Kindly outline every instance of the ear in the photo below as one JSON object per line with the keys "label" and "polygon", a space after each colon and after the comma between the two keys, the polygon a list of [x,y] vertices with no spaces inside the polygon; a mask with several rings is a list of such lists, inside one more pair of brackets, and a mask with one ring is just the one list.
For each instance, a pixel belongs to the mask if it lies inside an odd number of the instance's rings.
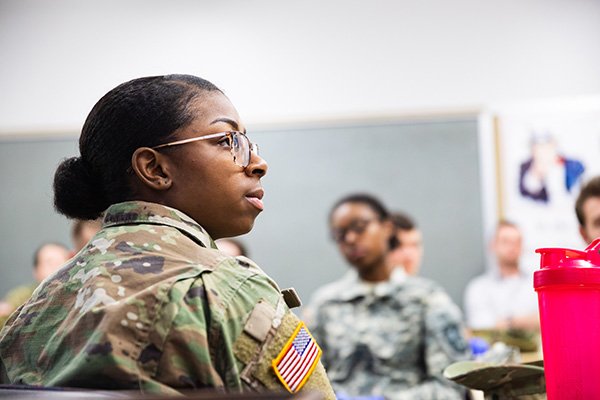
{"label": "ear", "polygon": [[148,188],[159,191],[168,190],[172,185],[172,177],[170,173],[170,166],[168,158],[164,155],[148,147],[140,147],[133,153],[131,161],[132,168],[141,183]]}

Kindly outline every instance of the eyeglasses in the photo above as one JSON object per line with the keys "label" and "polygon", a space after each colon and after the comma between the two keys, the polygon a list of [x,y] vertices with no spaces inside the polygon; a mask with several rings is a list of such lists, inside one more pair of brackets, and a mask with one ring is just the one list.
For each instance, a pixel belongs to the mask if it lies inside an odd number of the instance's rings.
{"label": "eyeglasses", "polygon": [[352,221],[347,227],[332,230],[331,235],[332,235],[332,239],[338,243],[346,242],[346,237],[349,232],[352,232],[358,235],[363,234],[370,224],[376,220],[374,219],[360,219]]}
{"label": "eyeglasses", "polygon": [[214,139],[223,137],[227,138],[231,153],[235,164],[245,169],[249,165],[251,157],[251,153],[259,154],[258,144],[250,142],[245,133],[237,131],[227,131],[208,135],[176,141],[152,147],[152,149],[158,149],[204,140]]}

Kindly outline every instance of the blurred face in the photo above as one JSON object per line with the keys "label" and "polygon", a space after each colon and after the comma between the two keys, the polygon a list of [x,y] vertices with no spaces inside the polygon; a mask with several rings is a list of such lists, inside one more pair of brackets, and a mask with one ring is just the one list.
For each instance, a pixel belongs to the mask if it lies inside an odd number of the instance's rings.
{"label": "blurred face", "polygon": [[42,247],[38,253],[37,262],[34,272],[34,277],[38,282],[42,281],[60,268],[69,258],[69,254],[68,250],[62,247],[50,244]]}
{"label": "blurred face", "polygon": [[385,257],[389,249],[389,239],[392,233],[392,226],[390,221],[380,221],[378,214],[367,205],[362,203],[344,203],[333,212],[330,220],[332,235],[336,238],[339,250],[348,262],[356,268],[360,275],[368,274],[379,268],[385,268]]}
{"label": "blurred face", "polygon": [[221,239],[217,241],[216,242],[217,246],[220,251],[227,255],[234,257],[241,256],[242,254],[241,249],[234,243],[226,239]]}
{"label": "blurred face", "polygon": [[587,243],[591,243],[595,239],[600,237],[600,197],[589,197],[583,204],[582,209],[585,223],[583,227],[580,227],[580,233],[583,238]]}
{"label": "blurred face", "polygon": [[[168,156],[171,162],[169,169],[173,183],[166,195],[168,199],[165,204],[181,210],[205,228],[214,239],[236,236],[250,231],[258,214],[263,210],[262,198],[264,193],[260,180],[267,172],[267,163],[253,152],[248,166],[244,168],[235,164],[226,137],[192,142],[159,150]],[[197,116],[192,123],[176,134],[175,140],[191,138],[234,130],[244,132],[245,128],[236,110],[227,98],[219,92],[212,92],[195,101],[193,105]]]}
{"label": "blurred face", "polygon": [[522,239],[520,231],[516,227],[510,226],[501,226],[498,230],[492,246],[497,258],[499,264],[506,265],[518,266],[519,259],[521,254],[522,246]]}
{"label": "blurred face", "polygon": [[407,274],[412,275],[416,275],[420,269],[423,253],[422,235],[420,231],[416,229],[410,230],[402,230],[398,231],[397,236],[401,245],[398,250],[400,255],[400,264],[404,266]]}
{"label": "blurred face", "polygon": [[75,252],[77,252],[83,248],[95,235],[100,229],[100,224],[85,224],[81,229],[78,235],[73,237],[73,244],[75,247]]}

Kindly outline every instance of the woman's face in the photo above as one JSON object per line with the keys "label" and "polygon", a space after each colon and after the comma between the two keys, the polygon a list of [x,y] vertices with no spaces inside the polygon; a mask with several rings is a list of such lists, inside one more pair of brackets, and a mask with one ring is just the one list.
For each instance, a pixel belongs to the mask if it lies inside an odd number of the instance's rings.
{"label": "woman's face", "polygon": [[[249,164],[246,168],[235,165],[227,140],[219,138],[198,141],[158,150],[170,158],[172,185],[166,194],[169,203],[164,203],[184,212],[205,228],[214,239],[235,236],[249,232],[254,224],[254,220],[263,209],[262,197],[264,192],[260,180],[265,174],[268,168],[266,162],[253,152]],[[174,140],[192,138],[232,130],[244,132],[245,128],[236,110],[228,99],[219,92],[211,92],[203,95],[192,103],[196,116],[191,124],[177,132]]]}
{"label": "woman's face", "polygon": [[390,221],[381,221],[377,213],[369,206],[363,203],[350,202],[341,204],[332,214],[330,222],[333,235],[337,241],[339,250],[349,263],[355,267],[361,274],[370,272],[374,269],[384,267],[386,254],[389,250],[389,240],[392,234],[392,227]]}

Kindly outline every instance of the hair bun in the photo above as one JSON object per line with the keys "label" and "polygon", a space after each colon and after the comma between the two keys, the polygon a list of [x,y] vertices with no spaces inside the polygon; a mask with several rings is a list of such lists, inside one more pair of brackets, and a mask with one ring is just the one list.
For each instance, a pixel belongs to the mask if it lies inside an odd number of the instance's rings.
{"label": "hair bun", "polygon": [[103,194],[102,187],[100,180],[96,178],[80,157],[72,157],[64,160],[60,163],[55,173],[53,186],[54,188],[54,207],[60,213],[70,218],[85,219],[97,219],[101,214],[109,205]]}

